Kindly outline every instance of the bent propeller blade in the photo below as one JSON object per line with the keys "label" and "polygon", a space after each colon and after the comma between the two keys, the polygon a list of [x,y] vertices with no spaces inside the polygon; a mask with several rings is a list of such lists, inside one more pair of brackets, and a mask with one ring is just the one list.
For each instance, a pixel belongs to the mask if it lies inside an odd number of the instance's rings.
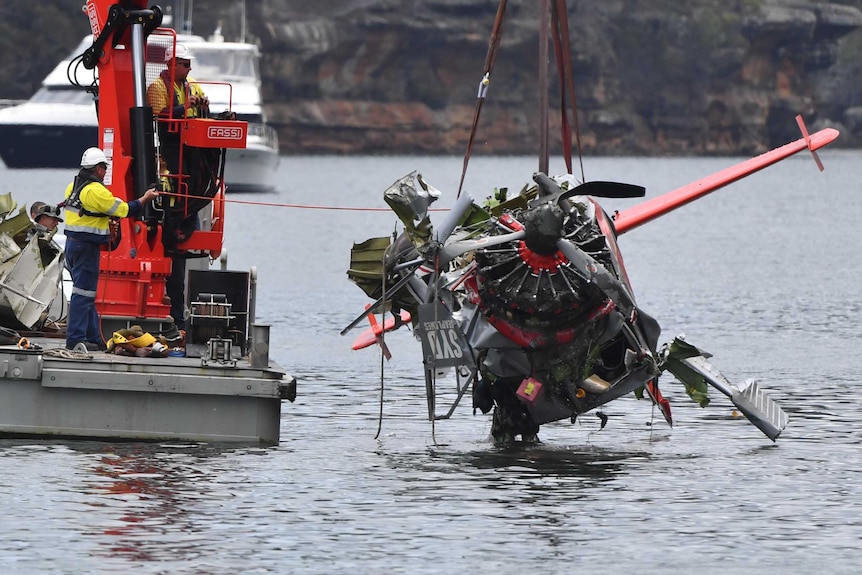
{"label": "bent propeller blade", "polygon": [[459,223],[465,216],[473,202],[469,194],[462,194],[458,199],[440,226],[435,227],[435,238],[440,245],[444,244]]}
{"label": "bent propeller blade", "polygon": [[618,182],[606,181],[589,181],[574,188],[579,195],[589,195],[595,197],[623,199],[621,198],[631,198],[644,197],[646,193],[644,186]]}
{"label": "bent propeller blade", "polygon": [[452,243],[442,248],[440,255],[441,264],[447,264],[457,257],[465,253],[478,249],[490,247],[501,244],[522,239],[525,237],[524,231],[520,230],[512,233],[496,236],[490,236],[486,238],[474,239],[467,239]]}

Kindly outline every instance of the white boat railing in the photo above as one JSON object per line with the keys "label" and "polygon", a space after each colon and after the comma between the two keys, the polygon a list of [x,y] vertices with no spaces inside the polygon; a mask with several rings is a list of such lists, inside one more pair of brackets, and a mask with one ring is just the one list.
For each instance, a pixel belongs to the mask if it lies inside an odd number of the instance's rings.
{"label": "white boat railing", "polygon": [[279,146],[277,132],[273,127],[263,124],[248,122],[248,135],[262,138],[265,142],[266,146],[278,152]]}

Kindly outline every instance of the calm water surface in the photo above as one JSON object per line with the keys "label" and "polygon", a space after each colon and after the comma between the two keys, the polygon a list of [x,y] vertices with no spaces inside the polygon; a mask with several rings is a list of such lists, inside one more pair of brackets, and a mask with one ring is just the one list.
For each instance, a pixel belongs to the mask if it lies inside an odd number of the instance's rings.
{"label": "calm water surface", "polygon": [[[733,381],[755,376],[792,417],[777,445],[733,415],[730,403],[712,391],[713,405],[701,410],[669,376],[661,386],[673,404],[675,428],[668,428],[646,402],[624,397],[604,409],[610,421],[601,432],[597,416],[542,426],[541,446],[498,448],[488,442],[489,417],[472,414],[468,397],[448,422],[427,423],[418,344],[406,330],[386,338],[395,356],[385,367],[382,430],[377,440],[381,357],[375,349],[351,352],[353,334],[338,335],[366,304],[365,295],[345,278],[351,243],[391,233],[397,221],[389,212],[307,209],[284,205],[383,208],[382,189],[415,168],[444,193],[438,208],[452,205],[460,174],[461,158],[283,158],[281,187],[276,193],[232,196],[227,213],[229,268],[245,270],[257,265],[259,277],[258,321],[271,324],[272,357],[299,379],[299,399],[283,405],[281,446],[270,448],[0,440],[0,573],[527,573],[857,573],[862,539],[862,475],[859,452],[862,416],[856,391],[862,381],[859,283],[862,195],[858,192],[860,153],[825,150],[823,174],[802,154],[621,237],[621,244],[640,305],[661,321],[664,342],[679,334],[714,355],[714,362]],[[584,159],[588,180],[612,179],[645,185],[650,197],[733,164],[729,159]],[[536,167],[534,158],[473,158],[465,189],[478,199],[489,195],[495,186],[522,187]],[[12,192],[19,203],[59,200],[72,171],[11,171],[0,168],[0,193]],[[634,201],[605,200],[608,210],[627,207]],[[451,389],[437,403],[452,403]]]}

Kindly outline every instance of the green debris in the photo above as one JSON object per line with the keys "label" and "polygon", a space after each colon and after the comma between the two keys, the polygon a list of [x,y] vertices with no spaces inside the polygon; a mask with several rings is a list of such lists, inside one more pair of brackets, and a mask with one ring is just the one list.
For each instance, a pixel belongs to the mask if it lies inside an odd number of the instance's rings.
{"label": "green debris", "polygon": [[687,394],[702,407],[706,407],[710,401],[707,394],[708,390],[708,384],[705,378],[684,364],[682,360],[693,357],[700,356],[707,358],[712,355],[704,352],[679,338],[675,338],[670,344],[666,344],[662,351],[662,361],[659,369],[670,371],[685,387]]}
{"label": "green debris", "polygon": [[385,253],[392,242],[391,237],[379,237],[369,239],[361,243],[354,243],[351,252],[350,266],[347,272],[349,279],[358,285],[370,298],[377,299],[382,295],[382,285],[385,272],[383,261]]}

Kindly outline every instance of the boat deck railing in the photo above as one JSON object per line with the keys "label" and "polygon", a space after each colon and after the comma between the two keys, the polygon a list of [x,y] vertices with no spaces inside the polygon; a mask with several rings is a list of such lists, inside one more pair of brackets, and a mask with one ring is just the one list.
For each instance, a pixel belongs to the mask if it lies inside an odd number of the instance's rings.
{"label": "boat deck railing", "polygon": [[268,148],[269,147],[274,149],[277,151],[279,147],[278,138],[276,130],[269,125],[249,122],[248,127],[248,135],[263,138]]}

